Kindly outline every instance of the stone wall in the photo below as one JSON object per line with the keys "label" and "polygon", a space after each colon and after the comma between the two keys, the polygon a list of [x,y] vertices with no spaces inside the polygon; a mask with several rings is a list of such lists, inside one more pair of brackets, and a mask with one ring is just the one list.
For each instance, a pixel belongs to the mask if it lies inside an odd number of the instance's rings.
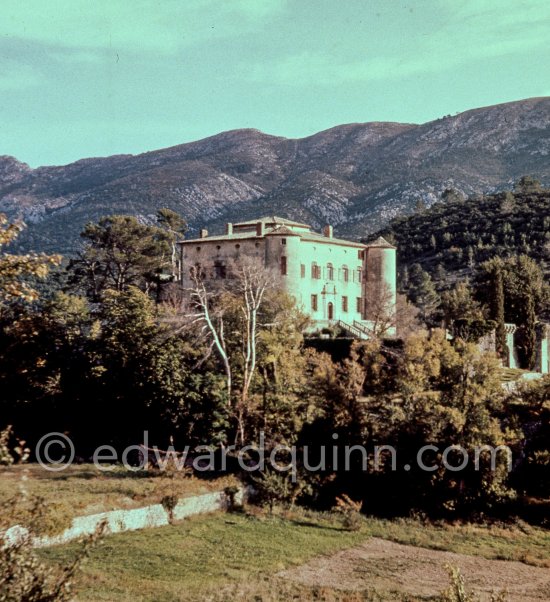
{"label": "stone wall", "polygon": [[[178,521],[190,516],[228,509],[230,502],[229,498],[224,491],[218,491],[197,496],[184,498],[180,498],[172,510],[167,509],[161,504],[154,504],[140,508],[125,510],[117,510],[74,518],[71,526],[60,534],[52,536],[35,538],[34,543],[35,547],[46,547],[66,543],[84,536],[93,534],[102,523],[106,523],[106,533],[115,533],[169,525],[173,521]],[[242,502],[243,496],[243,491],[239,490],[235,497],[236,502]]]}

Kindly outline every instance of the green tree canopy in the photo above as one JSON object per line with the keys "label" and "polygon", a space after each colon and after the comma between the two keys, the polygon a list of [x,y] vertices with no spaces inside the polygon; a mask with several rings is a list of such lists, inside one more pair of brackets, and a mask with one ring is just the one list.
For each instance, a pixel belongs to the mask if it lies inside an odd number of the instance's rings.
{"label": "green tree canopy", "polygon": [[84,247],[77,259],[72,260],[69,267],[72,274],[71,284],[82,287],[90,299],[97,302],[108,288],[119,292],[127,290],[129,286],[136,286],[147,293],[158,283],[161,275],[165,269],[170,269],[172,249],[171,244],[173,236],[161,227],[143,224],[135,216],[115,215],[101,218],[98,223],[89,223],[80,234],[84,240]]}
{"label": "green tree canopy", "polygon": [[[533,259],[525,255],[520,255],[504,259],[494,258],[480,265],[476,275],[476,292],[478,299],[487,306],[491,318],[495,320],[497,327],[505,321],[516,324],[518,331],[516,335],[520,365],[528,369],[533,369],[536,359],[536,329],[539,316],[548,311],[550,300],[550,291],[541,268]],[[497,329],[497,342],[502,350],[505,344],[503,332],[499,335]]]}
{"label": "green tree canopy", "polygon": [[59,264],[62,256],[30,253],[23,255],[17,255],[8,253],[3,249],[15,240],[24,227],[23,223],[9,223],[6,216],[0,213],[0,304],[19,299],[27,301],[33,301],[37,299],[38,295],[36,291],[26,279],[33,277],[44,278],[51,267]]}
{"label": "green tree canopy", "polygon": [[409,271],[409,282],[407,295],[411,301],[420,311],[420,316],[425,322],[429,322],[440,303],[440,299],[433,282],[430,274],[423,269],[419,264],[413,264]]}

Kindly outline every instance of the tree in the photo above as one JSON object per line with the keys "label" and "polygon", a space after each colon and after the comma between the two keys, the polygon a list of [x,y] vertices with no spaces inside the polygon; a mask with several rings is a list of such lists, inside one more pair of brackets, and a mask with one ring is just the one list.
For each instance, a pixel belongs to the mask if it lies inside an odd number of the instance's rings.
{"label": "tree", "polygon": [[540,266],[532,259],[524,255],[508,259],[504,264],[504,279],[505,295],[508,300],[506,310],[509,322],[515,323],[518,327],[516,337],[518,348],[518,355],[521,365],[528,369],[533,369],[536,361],[536,342],[537,338],[536,327],[538,320],[538,316],[546,311],[549,305],[550,291]]}
{"label": "tree", "polygon": [[[167,442],[171,436],[182,441],[185,445],[213,443],[226,439],[227,419],[223,381],[216,373],[217,368],[205,355],[204,347],[197,339],[175,331],[166,316],[164,306],[158,306],[147,294],[135,287],[129,287],[124,291],[106,291],[96,314],[99,324],[89,345],[92,367],[87,386],[96,399],[86,419],[89,426],[95,424],[105,436],[112,439],[115,445],[125,445],[142,441],[144,429],[148,431],[150,438]],[[104,416],[108,413],[109,419],[106,424]]]}
{"label": "tree", "polygon": [[177,240],[183,238],[187,230],[187,222],[176,212],[167,208],[161,208],[157,214],[157,220],[161,228],[165,230],[169,233],[171,240],[171,258],[172,278],[175,280],[178,276],[179,270],[176,243],[177,245]]}
{"label": "tree", "polygon": [[188,311],[180,316],[179,330],[195,330],[200,340],[205,341],[208,347],[208,354],[214,351],[220,359],[226,378],[227,403],[232,409],[237,427],[236,436],[240,443],[244,442],[247,417],[255,403],[250,397],[250,391],[258,368],[258,346],[261,332],[272,326],[269,322],[264,321],[268,293],[275,289],[278,276],[255,259],[245,258],[228,265],[224,278],[208,280],[200,267],[193,269],[191,275],[192,287],[183,294],[188,298],[187,305]]}
{"label": "tree", "polygon": [[303,332],[309,322],[309,317],[297,310],[293,297],[272,288],[266,295],[261,314],[262,327],[258,334],[258,376],[251,389],[251,393],[258,401],[254,404],[257,409],[256,416],[252,416],[257,436],[262,430],[269,445],[281,442],[291,445],[295,444],[305,424],[313,419],[316,413],[316,405],[311,392],[310,372],[313,359],[316,355],[315,351],[303,347]]}
{"label": "tree", "polygon": [[525,194],[542,192],[542,187],[540,181],[529,175],[523,175],[514,185],[514,191],[516,192]]}
{"label": "tree", "polygon": [[182,307],[174,317],[173,327],[196,341],[205,351],[205,358],[215,357],[226,382],[226,406],[233,419],[233,442],[241,444],[263,431],[267,446],[294,440],[312,411],[310,385],[308,378],[310,352],[304,353],[302,332],[306,328],[309,318],[297,310],[294,299],[277,289],[278,274],[254,259],[245,258],[228,264],[224,278],[208,279],[199,266],[191,272],[192,287],[182,292]]}
{"label": "tree", "polygon": [[505,259],[494,258],[481,265],[476,276],[476,289],[478,298],[489,308],[489,315],[497,323],[497,337],[499,348],[505,351],[505,334],[503,330],[504,321],[517,325],[516,340],[520,365],[528,369],[533,369],[536,358],[536,332],[538,317],[548,310],[550,299],[550,291],[541,268],[534,260],[523,254]]}
{"label": "tree", "polygon": [[173,322],[179,332],[186,331],[195,331],[199,337],[199,341],[206,341],[208,348],[205,360],[214,349],[222,362],[225,374],[227,405],[232,406],[233,384],[233,373],[226,338],[226,326],[225,315],[228,310],[218,283],[214,286],[205,282],[205,275],[200,267],[192,268],[191,275],[192,287],[182,293],[188,298],[187,302],[182,300],[181,309],[188,312],[174,316]]}
{"label": "tree", "polygon": [[414,209],[416,213],[420,213],[424,212],[427,208],[427,206],[424,200],[420,198],[415,203]]}
{"label": "tree", "polygon": [[374,338],[379,339],[390,335],[396,328],[396,321],[397,317],[396,308],[396,298],[394,293],[390,287],[384,282],[377,282],[367,281],[365,289],[365,301],[366,313],[368,320],[362,325],[362,329],[368,333],[369,338]]}
{"label": "tree", "polygon": [[467,282],[462,281],[455,284],[454,288],[442,294],[442,308],[445,321],[448,327],[452,327],[453,321],[464,318],[481,319],[483,316],[480,303],[474,299],[473,292],[471,288]]}
{"label": "tree", "polygon": [[546,377],[538,381],[526,384],[515,391],[509,405],[509,410],[515,420],[519,422],[525,437],[521,455],[514,472],[514,482],[520,490],[531,496],[546,498],[550,497],[550,376]]}
{"label": "tree", "polygon": [[525,300],[526,302],[522,312],[524,317],[523,322],[519,328],[517,333],[518,345],[518,355],[522,360],[524,366],[531,370],[535,368],[537,356],[537,351],[536,347],[537,341],[537,336],[536,327],[538,322],[535,307],[535,298],[531,295],[527,295]]}
{"label": "tree", "polygon": [[418,264],[413,264],[410,269],[409,276],[409,283],[408,296],[412,303],[418,307],[420,311],[420,316],[425,323],[431,319],[440,302],[440,300],[430,275]]}
{"label": "tree", "polygon": [[509,317],[508,321],[518,324],[518,331],[516,337],[518,345],[518,356],[523,365],[531,370],[534,366],[536,358],[536,327],[539,315],[544,314],[548,309],[550,302],[550,290],[540,266],[532,259],[524,255],[520,255],[507,260],[504,265],[504,284],[506,297],[509,301],[506,308]]}
{"label": "tree", "polygon": [[438,263],[435,270],[434,275],[435,280],[439,283],[441,284],[445,282],[447,278],[447,273],[445,269],[441,263]]}
{"label": "tree", "polygon": [[496,325],[495,334],[495,349],[498,356],[502,359],[507,359],[509,351],[507,344],[507,339],[505,327],[505,307],[504,284],[502,269],[497,266],[494,276],[494,293],[492,297],[491,309],[492,317]]}
{"label": "tree", "polygon": [[513,213],[516,207],[516,201],[515,197],[513,193],[509,191],[504,193],[500,208],[502,213],[505,214]]}
{"label": "tree", "polygon": [[[477,345],[458,340],[451,343],[442,330],[412,334],[402,348],[386,350],[376,341],[358,342],[349,357],[339,365],[320,355],[312,383],[323,397],[322,416],[310,429],[317,439],[334,445],[333,432],[347,445],[360,445],[370,450],[390,445],[396,454],[384,453],[376,459],[368,458],[368,470],[357,458],[347,473],[325,474],[325,495],[344,492],[363,499],[368,510],[387,514],[392,512],[407,513],[414,509],[437,515],[456,515],[485,509],[508,501],[514,494],[508,483],[508,456],[503,449],[497,453],[493,463],[489,453],[481,452],[478,465],[474,462],[475,452],[485,446],[513,445],[519,441],[519,434],[506,424],[505,394],[501,386],[498,361],[494,355],[482,353]],[[451,466],[461,463],[461,453],[452,446],[461,446],[471,459],[468,465],[459,471],[450,470],[442,461],[442,453]],[[435,470],[424,470],[418,461],[418,452],[430,445],[437,451],[424,454],[423,460],[427,466],[435,466]],[[392,457],[398,459],[397,469],[393,464]],[[406,464],[411,469],[400,469]]]}
{"label": "tree", "polygon": [[243,340],[243,360],[241,398],[241,403],[246,404],[252,380],[255,373],[257,361],[257,354],[258,332],[260,327],[259,320],[259,314],[267,291],[275,286],[275,276],[273,272],[267,269],[259,262],[252,260],[245,259],[235,264],[233,271],[235,282],[235,292],[238,299],[243,320],[242,324]]}
{"label": "tree", "polygon": [[[1,332],[0,343],[0,387],[3,392],[0,413],[3,419],[12,422],[28,441],[49,430],[66,430],[71,422],[70,416],[75,413],[75,407],[84,414],[87,407],[87,380],[89,365],[86,354],[91,322],[86,299],[57,292],[52,299],[40,300],[31,306],[12,308],[5,312],[3,320],[0,324]],[[27,419],[29,415],[33,416],[32,420]]]}
{"label": "tree", "polygon": [[7,246],[15,240],[24,227],[23,223],[9,223],[5,215],[0,213],[0,306],[15,300],[33,301],[38,298],[37,292],[25,279],[31,277],[45,278],[51,267],[57,265],[61,262],[61,256],[31,253],[23,255],[16,255],[5,252],[2,248]]}
{"label": "tree", "polygon": [[396,303],[396,328],[398,337],[402,339],[407,339],[412,334],[421,329],[421,326],[418,317],[419,309],[410,302],[405,295],[399,294],[398,293]]}
{"label": "tree", "polygon": [[[435,331],[428,339],[424,334],[407,341],[397,377],[403,402],[399,407],[403,414],[393,412],[393,418],[387,417],[387,424],[396,426],[393,437],[400,449],[399,458],[409,455],[413,466],[415,453],[425,445],[434,445],[439,451],[457,445],[465,449],[471,458],[475,449],[485,445],[493,446],[510,445],[519,440],[519,434],[507,428],[503,420],[505,396],[500,383],[498,360],[492,355],[482,353],[476,345],[459,341],[452,344],[446,339],[443,331]],[[507,484],[509,458],[504,453],[496,458],[495,471],[484,455],[478,470],[470,464],[463,470],[456,472],[447,470],[440,465],[432,474],[421,471],[412,476],[417,503],[438,511],[455,512],[462,508],[479,509],[485,506],[505,501],[513,495]],[[460,463],[461,453],[448,455],[452,464]],[[441,461],[440,451],[435,456]]]}
{"label": "tree", "polygon": [[89,298],[94,302],[98,302],[106,290],[111,289],[121,292],[133,285],[148,293],[159,281],[159,277],[165,268],[171,266],[170,260],[172,235],[162,228],[141,224],[135,216],[114,215],[101,218],[99,222],[87,224],[80,236],[85,240],[83,249],[76,258],[70,262],[69,269],[72,275],[71,283],[84,289]]}
{"label": "tree", "polygon": [[441,200],[446,203],[462,203],[465,199],[461,192],[452,188],[448,188],[444,190],[441,196]]}
{"label": "tree", "polygon": [[468,246],[467,251],[468,263],[468,267],[472,269],[475,265],[475,254],[474,250],[472,246]]}
{"label": "tree", "polygon": [[407,264],[400,269],[398,282],[399,290],[401,291],[405,291],[408,289],[409,283],[409,270]]}
{"label": "tree", "polygon": [[457,333],[459,329],[470,336],[462,336],[465,340],[474,342],[494,328],[496,340],[495,347],[497,355],[503,359],[507,358],[506,338],[504,312],[503,264],[499,257],[484,263],[476,277],[476,293],[478,297],[483,289],[483,301],[487,310],[484,311],[474,293],[465,283],[458,283],[453,292],[444,294],[443,302],[446,321]]}
{"label": "tree", "polygon": [[473,296],[473,292],[469,285],[465,282],[458,282],[453,289],[445,292],[442,296],[442,307],[446,328],[448,328],[454,337],[461,338],[465,341],[470,342],[476,342],[483,336],[489,333],[494,328],[494,322],[486,319],[480,304]]}

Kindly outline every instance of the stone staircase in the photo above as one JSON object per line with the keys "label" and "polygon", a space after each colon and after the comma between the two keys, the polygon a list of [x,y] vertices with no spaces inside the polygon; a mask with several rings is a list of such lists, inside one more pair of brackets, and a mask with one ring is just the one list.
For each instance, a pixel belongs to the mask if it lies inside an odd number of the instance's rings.
{"label": "stone staircase", "polygon": [[341,320],[337,320],[337,325],[343,330],[349,334],[354,338],[365,340],[369,338],[368,332],[364,329],[360,323],[356,321],[352,324],[350,324]]}

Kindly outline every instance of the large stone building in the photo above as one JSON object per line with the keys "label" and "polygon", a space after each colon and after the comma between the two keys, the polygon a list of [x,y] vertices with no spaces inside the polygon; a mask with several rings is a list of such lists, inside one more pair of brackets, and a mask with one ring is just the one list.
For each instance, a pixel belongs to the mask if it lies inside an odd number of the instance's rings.
{"label": "large stone building", "polygon": [[[190,273],[199,266],[205,280],[230,278],[231,267],[244,258],[257,258],[261,265],[278,273],[281,288],[293,296],[301,310],[310,315],[315,329],[337,324],[359,338],[372,333],[372,321],[379,318],[381,303],[391,316],[395,316],[396,290],[396,249],[382,238],[368,245],[334,238],[332,226],[326,226],[322,234],[313,231],[308,225],[277,217],[265,217],[256,220],[233,224],[227,223],[225,234],[209,236],[207,230],[201,230],[200,238],[181,241],[181,278],[184,288],[192,286]],[[394,324],[384,334],[395,335]]]}

